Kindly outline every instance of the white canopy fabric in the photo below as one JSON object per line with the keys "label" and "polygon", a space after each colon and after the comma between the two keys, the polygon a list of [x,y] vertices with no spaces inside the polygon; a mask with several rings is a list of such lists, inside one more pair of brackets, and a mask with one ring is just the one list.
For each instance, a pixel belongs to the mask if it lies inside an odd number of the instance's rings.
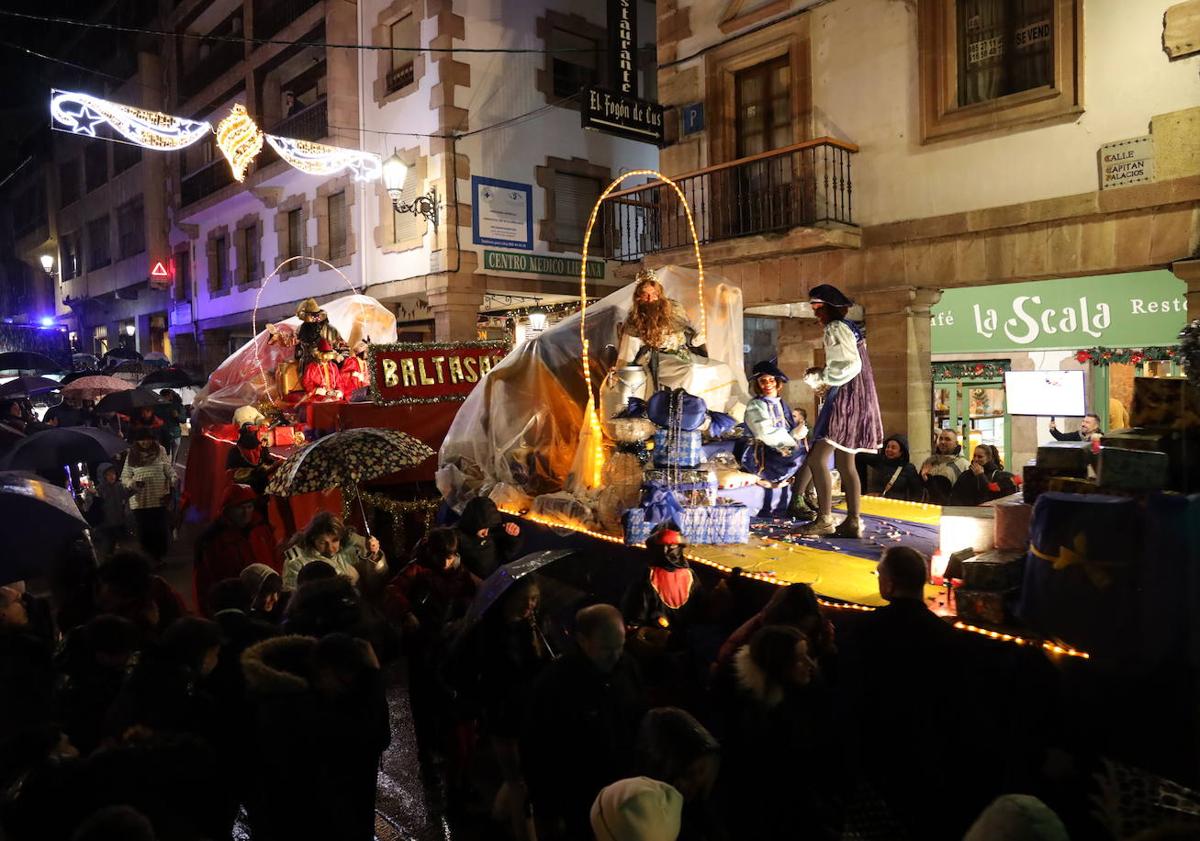
{"label": "white canopy fabric", "polygon": [[[468,395],[440,449],[438,487],[456,509],[476,495],[487,495],[502,484],[533,498],[579,487],[571,478],[587,401],[580,333],[580,314],[575,314],[515,349]],[[709,408],[738,414],[748,398],[743,359],[742,291],[711,274],[706,275],[705,299],[707,320],[706,345],[710,358],[727,362],[735,379],[726,405]],[[591,351],[589,361],[593,387],[599,389],[617,359],[618,328],[631,311],[633,283],[587,307],[586,331]],[[673,266],[655,271],[669,297],[682,303],[696,327],[701,326],[697,271]]]}

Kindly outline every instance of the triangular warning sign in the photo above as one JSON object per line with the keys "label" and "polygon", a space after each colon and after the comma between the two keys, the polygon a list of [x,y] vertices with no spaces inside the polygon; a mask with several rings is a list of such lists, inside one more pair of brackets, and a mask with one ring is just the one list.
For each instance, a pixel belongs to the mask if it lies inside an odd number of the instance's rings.
{"label": "triangular warning sign", "polygon": [[169,272],[163,261],[157,261],[154,265],[150,273],[151,277],[166,278],[170,276]]}

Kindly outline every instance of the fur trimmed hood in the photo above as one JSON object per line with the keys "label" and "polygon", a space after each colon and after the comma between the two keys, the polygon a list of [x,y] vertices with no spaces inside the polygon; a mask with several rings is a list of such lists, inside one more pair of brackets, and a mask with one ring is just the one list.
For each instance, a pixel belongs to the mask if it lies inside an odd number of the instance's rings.
{"label": "fur trimmed hood", "polygon": [[310,691],[309,662],[318,641],[314,637],[295,635],[286,635],[269,639],[251,646],[242,654],[241,663],[248,691],[262,695],[281,694],[298,694]]}
{"label": "fur trimmed hood", "polygon": [[782,687],[772,682],[751,656],[750,645],[742,646],[733,657],[733,665],[738,687],[750,694],[754,699],[768,708],[776,707],[784,698],[784,691]]}

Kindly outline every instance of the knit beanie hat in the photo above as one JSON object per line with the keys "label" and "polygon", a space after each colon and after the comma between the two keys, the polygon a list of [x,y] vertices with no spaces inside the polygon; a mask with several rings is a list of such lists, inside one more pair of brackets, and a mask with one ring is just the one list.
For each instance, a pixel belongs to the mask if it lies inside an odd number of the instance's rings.
{"label": "knit beanie hat", "polygon": [[996,798],[980,815],[965,835],[963,841],[1069,841],[1069,836],[1061,820],[1047,805],[1037,798],[1029,795],[1011,794]]}
{"label": "knit beanie hat", "polygon": [[673,786],[645,777],[637,777],[618,781],[602,789],[592,805],[590,817],[591,825],[597,841],[676,841],[681,828],[683,797]]}

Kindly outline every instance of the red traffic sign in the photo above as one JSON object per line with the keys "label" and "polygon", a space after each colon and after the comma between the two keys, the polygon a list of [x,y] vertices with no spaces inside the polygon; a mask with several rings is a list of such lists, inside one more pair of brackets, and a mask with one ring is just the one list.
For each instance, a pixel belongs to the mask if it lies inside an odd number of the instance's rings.
{"label": "red traffic sign", "polygon": [[160,278],[169,278],[171,275],[169,270],[164,262],[160,260],[155,263],[150,272],[151,277]]}

